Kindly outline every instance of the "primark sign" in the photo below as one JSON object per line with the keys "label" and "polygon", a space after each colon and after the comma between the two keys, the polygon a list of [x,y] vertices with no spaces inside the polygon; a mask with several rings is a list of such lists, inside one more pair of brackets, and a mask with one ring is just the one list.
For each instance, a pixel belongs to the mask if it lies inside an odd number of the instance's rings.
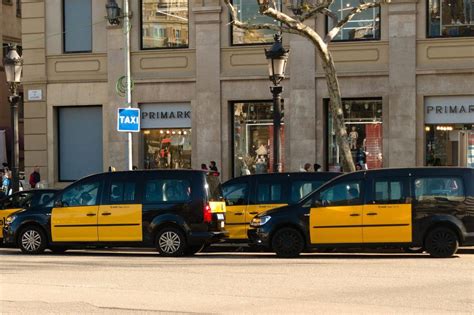
{"label": "primark sign", "polygon": [[144,129],[177,128],[191,128],[191,104],[181,103],[171,104],[143,104],[140,106],[141,112],[141,128]]}
{"label": "primark sign", "polygon": [[426,97],[424,106],[425,114],[425,124],[474,124],[474,96],[442,96],[440,97]]}

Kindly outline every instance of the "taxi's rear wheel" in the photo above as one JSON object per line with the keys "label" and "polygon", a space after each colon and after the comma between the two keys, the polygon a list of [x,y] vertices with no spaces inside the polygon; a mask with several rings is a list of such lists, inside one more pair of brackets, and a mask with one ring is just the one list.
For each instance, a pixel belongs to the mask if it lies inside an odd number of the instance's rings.
{"label": "taxi's rear wheel", "polygon": [[34,226],[26,226],[21,232],[18,239],[18,243],[19,247],[23,253],[28,254],[39,254],[43,253],[47,245],[46,236],[42,229],[38,227]]}
{"label": "taxi's rear wheel", "polygon": [[303,251],[304,247],[304,240],[300,232],[293,228],[282,228],[276,232],[272,239],[272,248],[275,252],[278,257],[285,258],[289,258],[296,257]]}
{"label": "taxi's rear wheel", "polygon": [[430,231],[427,236],[425,240],[425,246],[426,250],[432,257],[439,258],[445,258],[453,256],[456,252],[458,248],[459,244],[458,237],[456,233],[451,229],[444,227],[439,227]]}
{"label": "taxi's rear wheel", "polygon": [[156,235],[155,244],[157,249],[161,256],[170,257],[177,257],[184,256],[187,248],[186,243],[186,239],[182,231],[176,228],[172,227],[166,227],[158,232]]}

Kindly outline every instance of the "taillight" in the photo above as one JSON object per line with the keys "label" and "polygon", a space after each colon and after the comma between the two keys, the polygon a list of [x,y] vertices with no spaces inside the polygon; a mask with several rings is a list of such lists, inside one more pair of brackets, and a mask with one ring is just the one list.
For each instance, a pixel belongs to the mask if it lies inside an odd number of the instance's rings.
{"label": "taillight", "polygon": [[212,221],[212,217],[211,206],[210,208],[209,204],[205,204],[205,205],[203,209],[203,219],[205,223],[210,223]]}

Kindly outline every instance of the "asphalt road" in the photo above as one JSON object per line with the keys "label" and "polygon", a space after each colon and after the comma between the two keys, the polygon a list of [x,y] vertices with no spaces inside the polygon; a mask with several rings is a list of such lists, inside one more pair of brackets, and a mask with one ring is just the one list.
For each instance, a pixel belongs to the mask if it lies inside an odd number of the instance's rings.
{"label": "asphalt road", "polygon": [[4,314],[18,314],[141,313],[258,313],[262,314],[337,313],[474,313],[474,249],[462,250],[456,257],[448,259],[432,259],[425,254],[377,253],[350,253],[306,254],[297,259],[277,259],[272,254],[260,253],[206,253],[187,258],[161,258],[153,252],[116,250],[112,251],[73,251],[60,255],[46,254],[39,256],[25,256],[12,249],[0,249],[0,312]]}

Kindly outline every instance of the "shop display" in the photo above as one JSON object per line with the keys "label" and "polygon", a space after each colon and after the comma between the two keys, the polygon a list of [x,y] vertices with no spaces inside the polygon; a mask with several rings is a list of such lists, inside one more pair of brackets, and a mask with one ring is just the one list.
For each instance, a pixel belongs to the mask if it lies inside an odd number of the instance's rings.
{"label": "shop display", "polygon": [[[474,167],[474,125],[468,124],[435,125],[431,124],[425,126],[426,140],[426,159],[425,164],[428,166],[463,166]],[[465,133],[466,138],[462,137]]]}
{"label": "shop display", "polygon": [[191,168],[191,129],[185,128],[187,129],[158,129],[144,130],[144,169],[176,169]]}
{"label": "shop display", "polygon": [[[234,173],[235,177],[252,174],[261,174],[271,172],[273,163],[273,106],[272,102],[251,102],[247,103],[233,103],[233,127],[234,133],[233,137]],[[284,152],[284,126],[283,123],[280,130],[281,152],[281,159],[283,162]]]}
{"label": "shop display", "polygon": [[428,37],[446,37],[469,36],[474,36],[474,16],[473,9],[474,5],[473,0],[429,0],[428,17],[429,28],[428,31]]}
{"label": "shop display", "polygon": [[[382,147],[383,138],[382,125],[382,100],[343,100],[344,117],[346,130],[348,135],[347,139],[349,147],[353,156],[354,164],[359,165],[361,169],[370,169],[381,168],[383,164]],[[332,115],[328,111],[328,168],[332,171],[341,171],[341,163],[340,149],[336,141],[336,134],[333,125]]]}

